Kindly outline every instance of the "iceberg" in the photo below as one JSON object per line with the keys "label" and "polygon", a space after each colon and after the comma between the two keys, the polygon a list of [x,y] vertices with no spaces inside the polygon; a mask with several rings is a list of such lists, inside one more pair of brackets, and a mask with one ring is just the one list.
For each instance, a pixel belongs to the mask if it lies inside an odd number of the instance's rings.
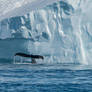
{"label": "iceberg", "polygon": [[14,54],[17,52],[23,52],[31,54],[40,54],[44,56],[45,57],[45,61],[43,62],[50,63],[72,63],[87,64],[91,64],[92,50],[92,34],[91,29],[92,21],[91,16],[92,4],[91,6],[92,2],[91,0],[84,1],[86,0],[39,0],[1,0],[0,3],[1,4],[0,17],[1,22],[0,23],[0,58],[7,58],[12,59]]}
{"label": "iceberg", "polygon": [[38,0],[40,1],[36,0],[1,0],[0,3],[0,20],[10,17],[19,16],[23,15],[33,10],[36,10],[40,8],[45,7],[45,6],[57,1],[60,1],[58,0]]}

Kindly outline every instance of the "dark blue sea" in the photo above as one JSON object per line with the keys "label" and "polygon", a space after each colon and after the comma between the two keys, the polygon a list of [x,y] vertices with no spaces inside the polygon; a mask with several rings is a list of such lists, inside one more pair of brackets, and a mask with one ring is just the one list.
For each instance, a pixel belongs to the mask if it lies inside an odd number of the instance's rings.
{"label": "dark blue sea", "polygon": [[68,64],[0,64],[0,92],[92,92],[92,66],[90,65],[86,65]]}

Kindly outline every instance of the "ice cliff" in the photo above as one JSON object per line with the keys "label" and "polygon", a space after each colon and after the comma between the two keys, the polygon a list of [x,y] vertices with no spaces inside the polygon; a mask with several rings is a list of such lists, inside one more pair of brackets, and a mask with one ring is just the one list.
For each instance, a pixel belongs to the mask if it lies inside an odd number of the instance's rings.
{"label": "ice cliff", "polygon": [[[40,54],[45,56],[45,62],[60,63],[74,63],[89,64],[91,63],[92,51],[92,35],[91,28],[92,23],[91,14],[92,4],[92,0],[55,0],[55,2],[52,1],[54,0],[39,0],[39,2],[36,0],[32,1],[28,0],[20,0],[22,1],[12,0],[13,1],[8,0],[1,0],[0,3],[2,5],[0,13],[0,20],[2,20],[0,23],[0,58],[13,58],[14,53],[19,52],[24,52],[32,54]],[[9,8],[6,7],[7,4]],[[11,4],[8,3],[11,2]],[[5,1],[5,5],[4,2],[4,1]]]}

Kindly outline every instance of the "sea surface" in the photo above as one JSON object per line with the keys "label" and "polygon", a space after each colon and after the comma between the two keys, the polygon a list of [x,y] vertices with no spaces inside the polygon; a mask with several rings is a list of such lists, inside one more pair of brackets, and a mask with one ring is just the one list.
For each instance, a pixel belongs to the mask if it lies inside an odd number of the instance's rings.
{"label": "sea surface", "polygon": [[68,64],[6,64],[2,63],[4,64],[0,64],[0,92],[92,92],[92,66],[90,65],[86,65]]}

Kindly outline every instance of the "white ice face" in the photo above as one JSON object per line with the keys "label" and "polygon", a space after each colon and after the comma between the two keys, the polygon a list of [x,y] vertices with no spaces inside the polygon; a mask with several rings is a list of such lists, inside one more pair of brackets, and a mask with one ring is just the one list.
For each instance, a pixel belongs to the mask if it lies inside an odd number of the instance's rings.
{"label": "white ice face", "polygon": [[[0,43],[0,51],[3,53],[0,53],[0,57],[1,56],[11,57],[15,52],[20,50],[21,51],[32,53],[46,55],[51,57],[46,60],[47,61],[55,61],[72,63],[77,63],[88,64],[92,63],[91,61],[92,53],[92,17],[91,19],[92,14],[91,9],[92,11],[92,0],[60,0],[60,1],[60,2],[58,2],[55,1],[59,1],[59,0],[4,0],[0,0],[0,20],[7,18],[10,18],[0,22],[0,39],[5,39],[7,40],[1,40]],[[21,16],[19,17],[15,18],[11,23],[12,18],[9,17],[15,17],[13,16]],[[10,41],[6,39],[8,38],[15,38]],[[15,26],[17,27],[19,24],[19,29],[17,28],[16,30]],[[30,39],[31,37],[34,41],[33,43]],[[15,46],[15,44],[18,44],[18,47]],[[10,27],[12,23],[12,30]],[[18,40],[20,39],[18,38],[24,38],[22,39]],[[57,3],[52,4],[54,2]],[[50,6],[46,6],[49,5],[50,3]],[[27,12],[28,14],[28,15],[26,14]],[[9,44],[8,45],[8,46],[5,45]],[[25,15],[23,16],[20,15]],[[17,24],[16,22],[17,20]]]}
{"label": "white ice face", "polygon": [[46,6],[47,5],[57,1],[60,1],[58,0],[0,0],[0,20],[11,17],[23,15],[33,10],[41,8]]}

